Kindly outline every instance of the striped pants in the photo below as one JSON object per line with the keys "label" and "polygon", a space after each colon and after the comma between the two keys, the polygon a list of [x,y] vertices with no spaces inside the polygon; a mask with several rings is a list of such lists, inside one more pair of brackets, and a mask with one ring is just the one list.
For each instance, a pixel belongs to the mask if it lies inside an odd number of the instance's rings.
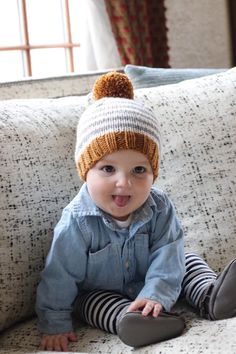
{"label": "striped pants", "polygon": [[[128,298],[126,298],[122,295],[109,291],[101,290],[94,290],[82,296],[77,300],[75,312],[83,320],[92,326],[117,335],[116,324],[117,320],[122,314],[126,312],[128,307],[132,301]],[[194,307],[198,309],[201,298],[212,282],[214,282],[217,276],[215,272],[211,269],[209,267],[206,262],[198,256],[192,253],[186,253],[186,273],[182,283],[182,292],[181,296],[185,297],[188,302]]]}

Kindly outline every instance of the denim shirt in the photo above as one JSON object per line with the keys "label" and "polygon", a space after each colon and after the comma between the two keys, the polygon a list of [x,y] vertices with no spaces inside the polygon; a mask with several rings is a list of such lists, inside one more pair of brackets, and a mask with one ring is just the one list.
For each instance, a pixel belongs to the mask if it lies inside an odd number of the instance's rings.
{"label": "denim shirt", "polygon": [[85,292],[97,289],[111,290],[122,294],[132,300],[136,298],[148,298],[160,302],[166,311],[170,310],[177,300],[181,290],[181,284],[185,271],[185,261],[183,239],[183,232],[172,204],[166,195],[161,191],[153,187],[147,200],[139,209],[134,212],[131,225],[127,228],[119,228],[110,215],[104,212],[95,205],[89,194],[85,183],[78,194],[63,211],[62,216],[56,227],[52,244],[46,262],[37,291],[36,309],[39,319],[39,330],[44,333],[59,333],[68,332],[73,330],[71,315],[76,297]]}

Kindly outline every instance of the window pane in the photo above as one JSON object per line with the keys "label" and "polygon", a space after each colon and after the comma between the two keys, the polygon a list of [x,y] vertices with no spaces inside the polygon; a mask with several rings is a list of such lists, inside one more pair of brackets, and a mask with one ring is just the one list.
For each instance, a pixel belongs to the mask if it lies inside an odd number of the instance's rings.
{"label": "window pane", "polygon": [[69,8],[71,24],[72,40],[75,43],[80,43],[80,35],[81,29],[80,22],[81,24],[84,16],[85,6],[84,0],[69,0]]}
{"label": "window pane", "polygon": [[13,46],[21,44],[20,27],[18,13],[18,7],[17,0],[0,0],[0,46]]}
{"label": "window pane", "polygon": [[0,80],[1,82],[9,80],[14,80],[18,79],[23,78],[23,63],[22,52],[20,51],[10,51],[4,52],[0,51],[0,64],[1,62],[0,69]]}
{"label": "window pane", "polygon": [[66,60],[65,49],[57,48],[55,49],[36,49],[31,51],[32,67],[33,76],[48,76],[52,75],[65,74],[66,72]]}
{"label": "window pane", "polygon": [[85,65],[84,64],[84,59],[82,59],[81,47],[77,47],[73,49],[74,59],[74,68],[75,72],[79,73],[83,73],[87,71],[87,70],[84,69]]}
{"label": "window pane", "polygon": [[65,41],[64,37],[63,26],[63,22],[62,5],[61,0],[27,0],[26,3],[27,7],[27,11],[29,35],[29,40],[31,45],[41,44],[62,43]]}

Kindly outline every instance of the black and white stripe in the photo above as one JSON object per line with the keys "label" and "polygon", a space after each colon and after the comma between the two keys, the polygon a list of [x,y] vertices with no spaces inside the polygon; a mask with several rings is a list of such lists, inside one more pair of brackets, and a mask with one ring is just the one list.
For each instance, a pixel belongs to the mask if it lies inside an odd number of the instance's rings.
{"label": "black and white stripe", "polygon": [[198,309],[199,307],[200,300],[208,287],[216,280],[217,274],[213,270],[209,268],[208,264],[200,257],[193,253],[186,253],[186,273],[182,283],[182,294],[190,304],[194,307]]}
{"label": "black and white stripe", "polygon": [[77,305],[77,309],[79,313],[79,317],[92,326],[117,335],[116,325],[117,317],[121,314],[122,310],[126,310],[132,301],[119,294],[109,291],[100,290],[96,290],[81,296],[78,300]]}

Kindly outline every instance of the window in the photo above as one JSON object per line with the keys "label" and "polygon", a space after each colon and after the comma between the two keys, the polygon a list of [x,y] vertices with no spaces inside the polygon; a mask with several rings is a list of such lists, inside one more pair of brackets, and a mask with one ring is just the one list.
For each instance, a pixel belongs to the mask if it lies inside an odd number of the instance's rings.
{"label": "window", "polygon": [[64,74],[79,71],[80,45],[79,12],[81,9],[81,1],[75,0],[0,0],[0,81],[12,80],[29,76],[43,76]]}

